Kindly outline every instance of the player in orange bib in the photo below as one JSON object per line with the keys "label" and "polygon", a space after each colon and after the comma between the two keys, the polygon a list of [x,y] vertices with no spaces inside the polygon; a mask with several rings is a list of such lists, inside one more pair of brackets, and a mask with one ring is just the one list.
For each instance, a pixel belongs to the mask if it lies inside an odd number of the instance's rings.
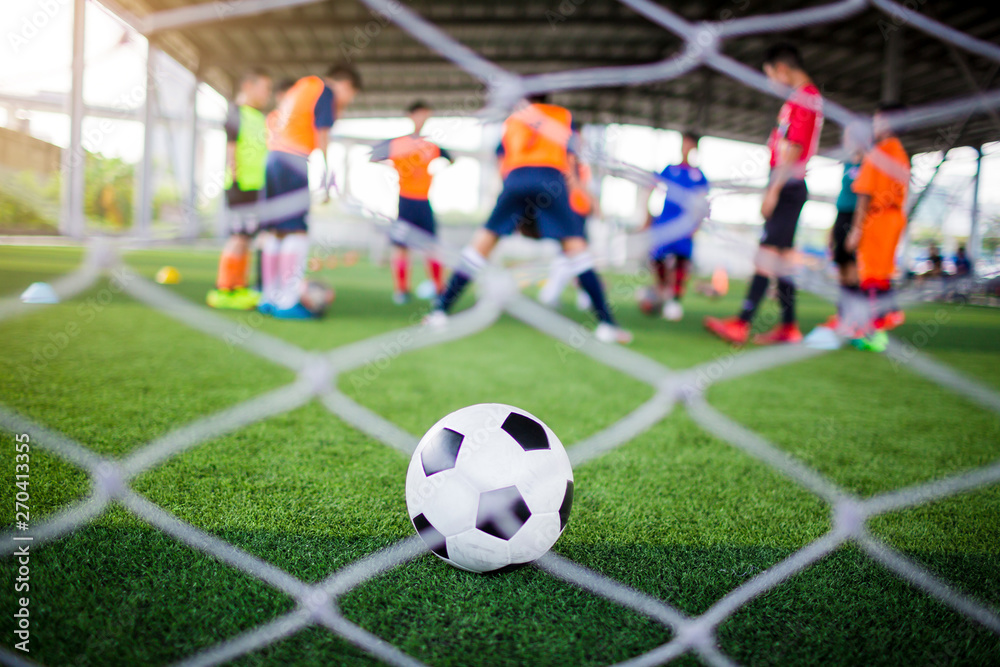
{"label": "player in orange bib", "polygon": [[268,151],[265,179],[265,198],[261,226],[268,233],[261,238],[262,297],[259,311],[279,318],[302,319],[314,316],[301,302],[306,286],[304,278],[308,253],[307,217],[310,207],[308,172],[308,157],[316,149],[323,150],[324,165],[330,130],[338,114],[350,104],[361,87],[360,76],[355,68],[345,65],[333,65],[324,77],[307,76],[300,79],[288,90],[268,124]]}
{"label": "player in orange bib", "polygon": [[877,143],[865,157],[852,187],[858,198],[854,221],[845,244],[849,250],[856,250],[860,292],[870,301],[862,322],[847,322],[853,328],[859,328],[868,335],[865,341],[856,343],[859,347],[883,351],[887,342],[885,331],[903,322],[903,314],[895,305],[892,298],[892,278],[895,272],[895,258],[897,246],[907,223],[905,206],[910,176],[910,158],[902,144],[886,121],[885,114],[901,109],[900,105],[883,105],[873,118],[873,129]]}
{"label": "player in orange bib", "polygon": [[[377,145],[373,148],[371,159],[374,162],[389,161],[399,174],[399,195],[398,218],[426,232],[432,236],[436,236],[436,223],[429,199],[429,194],[433,177],[428,166],[439,157],[454,163],[448,152],[421,136],[422,127],[432,114],[431,106],[422,101],[416,101],[408,108],[408,115],[415,128],[410,135],[396,138]],[[402,239],[393,238],[393,254],[391,259],[394,281],[393,301],[398,304],[406,303],[411,299],[408,280],[409,266],[408,248]],[[441,293],[444,287],[441,263],[429,255],[427,261],[428,273],[434,283],[437,295]]]}
{"label": "player in orange bib", "polygon": [[632,335],[617,326],[606,301],[603,287],[593,267],[593,261],[578,221],[571,209],[565,175],[575,160],[571,155],[572,118],[568,109],[547,103],[546,95],[529,97],[527,104],[510,115],[504,124],[501,151],[501,171],[505,173],[504,184],[494,209],[484,227],[478,230],[469,245],[462,251],[462,260],[426,321],[432,325],[445,325],[447,314],[466,287],[487,264],[487,260],[500,238],[511,234],[523,218],[537,225],[539,237],[558,240],[569,262],[570,270],[590,299],[598,322],[595,335],[600,341],[610,343],[629,343]]}

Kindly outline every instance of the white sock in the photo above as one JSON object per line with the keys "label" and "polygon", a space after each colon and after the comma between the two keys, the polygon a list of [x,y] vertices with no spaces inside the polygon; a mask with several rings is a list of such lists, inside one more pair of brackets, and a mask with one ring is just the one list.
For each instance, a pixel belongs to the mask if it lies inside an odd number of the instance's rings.
{"label": "white sock", "polygon": [[263,302],[274,303],[275,299],[280,291],[281,285],[280,262],[280,240],[273,234],[267,233],[259,236],[258,242],[261,253],[261,285]]}
{"label": "white sock", "polygon": [[469,279],[474,280],[478,275],[487,265],[487,260],[480,253],[470,246],[466,246],[461,253],[461,262],[459,266],[459,271],[465,274]]}
{"label": "white sock", "polygon": [[573,276],[569,267],[569,259],[563,254],[559,254],[552,261],[549,274],[544,285],[539,293],[539,300],[544,303],[555,303]]}
{"label": "white sock", "polygon": [[309,247],[308,235],[304,233],[293,233],[284,237],[281,242],[279,261],[280,288],[273,303],[280,309],[292,308],[300,299],[307,263]]}

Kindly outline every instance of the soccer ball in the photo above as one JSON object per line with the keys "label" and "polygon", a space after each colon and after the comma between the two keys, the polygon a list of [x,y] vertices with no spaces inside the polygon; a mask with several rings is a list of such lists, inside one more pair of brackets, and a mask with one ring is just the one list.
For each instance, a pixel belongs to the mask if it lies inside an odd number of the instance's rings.
{"label": "soccer ball", "polygon": [[528,412],[504,404],[479,404],[457,410],[437,422],[421,439],[410,461],[406,481],[406,503],[413,526],[434,554],[454,566],[472,572],[490,572],[531,562],[547,552],[565,529],[571,507],[573,492],[573,475],[569,459],[559,439],[546,425]]}
{"label": "soccer ball", "polygon": [[333,289],[320,281],[310,280],[303,285],[300,301],[305,308],[318,317],[322,316],[334,299],[335,293]]}

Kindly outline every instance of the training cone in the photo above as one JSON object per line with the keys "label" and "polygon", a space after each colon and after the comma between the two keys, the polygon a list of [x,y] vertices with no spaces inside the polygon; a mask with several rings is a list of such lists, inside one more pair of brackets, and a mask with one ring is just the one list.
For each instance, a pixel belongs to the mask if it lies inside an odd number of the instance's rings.
{"label": "training cone", "polygon": [[55,291],[48,283],[42,282],[35,282],[30,285],[22,294],[20,298],[22,302],[30,304],[52,304],[59,303],[59,298]]}
{"label": "training cone", "polygon": [[175,267],[169,266],[163,266],[157,273],[155,279],[158,284],[168,284],[170,285],[177,284],[182,280],[179,272]]}

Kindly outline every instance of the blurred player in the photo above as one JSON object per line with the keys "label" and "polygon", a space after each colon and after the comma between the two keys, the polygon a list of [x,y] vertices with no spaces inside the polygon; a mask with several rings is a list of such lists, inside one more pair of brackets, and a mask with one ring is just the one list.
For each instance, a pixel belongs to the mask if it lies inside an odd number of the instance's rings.
{"label": "blurred player", "polygon": [[793,263],[794,239],[800,213],[808,197],[805,179],[806,165],[817,149],[823,122],[821,95],[805,70],[798,50],[789,44],[776,44],[768,50],[762,67],[770,81],[792,88],[792,93],[783,105],[768,141],[771,171],[761,210],[764,221],[764,230],[755,264],[756,268],[739,316],[728,319],[705,317],[705,326],[711,332],[733,344],[744,344],[748,338],[752,319],[769,286],[771,276],[777,277],[777,289],[783,321],[770,332],[757,336],[754,341],[761,344],[801,341],[802,337],[795,317],[795,287],[791,277]]}
{"label": "blurred player", "polygon": [[[409,223],[436,237],[436,222],[428,197],[433,177],[429,170],[430,163],[440,157],[455,162],[449,153],[421,136],[422,127],[432,114],[431,106],[422,101],[417,101],[408,108],[408,116],[413,123],[414,129],[411,134],[384,142],[373,147],[371,158],[373,162],[390,161],[399,175],[399,219]],[[393,239],[393,251],[391,259],[394,282],[393,302],[403,304],[410,300],[408,247],[401,241]],[[442,264],[429,255],[427,261],[428,274],[434,283],[437,295],[444,290]]]}
{"label": "blurred player", "polygon": [[[574,224],[580,231],[581,237],[586,238],[587,219],[597,210],[598,202],[591,192],[592,171],[589,165],[580,159],[580,155],[583,151],[582,137],[578,125],[574,122],[573,131],[573,139],[576,152],[568,155],[569,166],[566,176],[570,207],[574,218]],[[569,259],[565,254],[560,253],[552,262],[549,275],[538,295],[539,301],[551,308],[556,308],[560,297],[566,286],[574,277]],[[577,305],[580,310],[587,310],[591,308],[591,303],[585,291],[577,289]]]}
{"label": "blurred player", "polygon": [[897,246],[906,225],[905,203],[910,177],[910,159],[905,149],[886,121],[885,114],[901,109],[900,105],[883,105],[874,117],[872,126],[877,144],[865,157],[852,188],[857,195],[857,206],[852,227],[845,243],[848,250],[856,250],[860,290],[870,303],[863,329],[870,334],[855,344],[861,348],[884,352],[888,342],[886,331],[902,323],[905,315],[894,305],[891,280],[895,271],[895,257]]}
{"label": "blurred player", "polygon": [[430,325],[443,325],[449,311],[466,287],[487,264],[487,260],[500,238],[513,232],[522,218],[534,221],[541,237],[558,240],[581,287],[587,293],[599,322],[595,334],[599,341],[610,343],[629,343],[632,335],[617,326],[605,299],[605,294],[578,222],[570,207],[565,174],[571,168],[570,143],[572,134],[571,115],[567,109],[546,103],[546,96],[540,95],[529,98],[529,104],[511,114],[504,124],[502,143],[502,171],[506,173],[503,187],[491,216],[463,251],[461,265],[455,271],[427,320]]}
{"label": "blurred player", "polygon": [[863,153],[859,151],[850,162],[844,162],[841,190],[836,201],[837,216],[831,229],[830,242],[830,247],[833,260],[838,267],[840,285],[843,289],[852,290],[857,289],[858,281],[856,259],[855,253],[846,248],[846,240],[853,223],[858,198],[851,187],[860,170],[860,165]]}
{"label": "blurred player", "polygon": [[308,174],[308,158],[315,149],[322,149],[325,174],[329,132],[338,114],[350,104],[361,87],[360,74],[348,65],[333,65],[324,77],[308,76],[298,80],[287,92],[278,108],[269,132],[265,190],[267,218],[262,226],[271,232],[261,239],[263,292],[260,311],[281,318],[302,319],[316,315],[301,302],[306,287],[304,279],[309,246],[307,218],[310,206]]}
{"label": "blurred player", "polygon": [[229,209],[230,235],[225,244],[220,258],[215,289],[207,294],[206,301],[209,307],[246,310],[256,307],[260,293],[248,288],[248,276],[251,236],[257,231],[258,223],[256,206],[265,184],[266,140],[266,121],[263,111],[271,101],[271,79],[265,71],[253,68],[243,76],[236,102],[230,105],[225,124],[227,140],[226,151],[226,201]]}
{"label": "blurred player", "polygon": [[[668,188],[661,213],[656,216],[648,215],[644,228],[650,230],[650,260],[654,271],[659,299],[664,302],[661,316],[671,321],[679,321],[683,316],[683,309],[680,302],[683,295],[693,252],[693,237],[702,220],[707,216],[707,198],[709,183],[700,169],[690,164],[690,154],[697,149],[701,137],[691,132],[685,132],[682,137],[681,160],[679,164],[667,166],[660,174],[660,179],[666,183]],[[682,238],[662,241],[657,238],[670,234],[670,228],[678,225],[690,228]]]}
{"label": "blurred player", "polygon": [[[291,78],[285,77],[278,81],[273,87],[273,94],[275,107],[266,117],[267,132],[269,136],[278,120],[278,109],[286,93],[295,84],[296,80]],[[262,293],[262,259],[261,238],[268,235],[271,232],[263,232],[256,235],[256,265],[257,267],[255,288],[258,294]]]}

